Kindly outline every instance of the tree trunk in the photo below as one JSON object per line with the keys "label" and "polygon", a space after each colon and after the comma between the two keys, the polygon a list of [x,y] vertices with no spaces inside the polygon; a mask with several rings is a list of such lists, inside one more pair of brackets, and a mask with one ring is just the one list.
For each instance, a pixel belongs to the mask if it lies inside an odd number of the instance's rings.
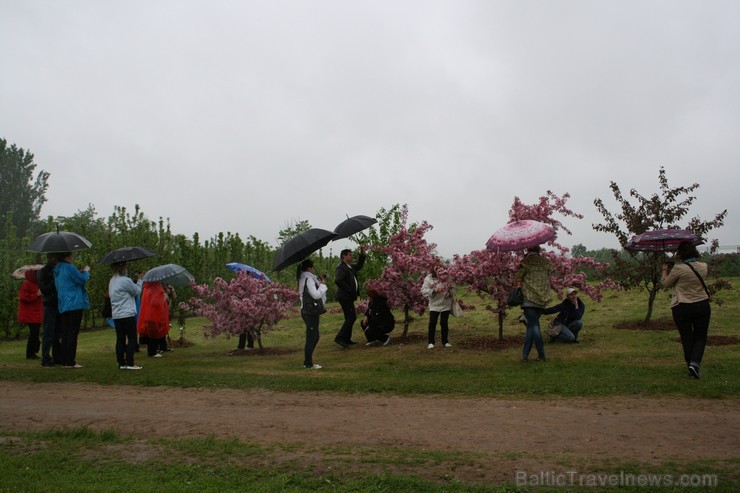
{"label": "tree trunk", "polygon": [[410,316],[408,307],[404,307],[404,328],[403,332],[402,337],[406,337],[408,335],[408,331],[411,319]]}
{"label": "tree trunk", "polygon": [[647,313],[645,320],[645,324],[649,324],[652,315],[654,303],[657,294],[657,290],[653,289],[652,288],[649,292],[648,308]]}
{"label": "tree trunk", "polygon": [[497,319],[498,317],[499,336],[499,340],[503,342],[503,330],[504,314],[501,310],[500,312],[499,310]]}

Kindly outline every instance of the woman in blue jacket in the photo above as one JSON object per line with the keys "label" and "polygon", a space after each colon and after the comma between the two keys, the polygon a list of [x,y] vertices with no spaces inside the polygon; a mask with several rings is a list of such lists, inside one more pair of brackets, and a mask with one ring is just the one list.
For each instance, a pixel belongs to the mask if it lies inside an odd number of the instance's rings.
{"label": "woman in blue jacket", "polygon": [[59,323],[61,331],[60,341],[61,363],[64,368],[83,368],[76,361],[77,342],[83,314],[83,310],[90,309],[89,298],[86,289],[86,285],[90,278],[89,266],[85,266],[82,270],[78,270],[72,263],[73,259],[72,253],[60,253],[60,260],[54,268],[54,276],[58,299]]}

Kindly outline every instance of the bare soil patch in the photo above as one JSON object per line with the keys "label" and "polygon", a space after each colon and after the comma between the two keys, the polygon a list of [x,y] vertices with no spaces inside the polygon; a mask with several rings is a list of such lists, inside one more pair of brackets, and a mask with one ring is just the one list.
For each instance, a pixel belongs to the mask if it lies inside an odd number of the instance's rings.
{"label": "bare soil patch", "polygon": [[[270,461],[291,461],[321,473],[340,471],[355,474],[385,471],[416,474],[431,479],[457,478],[467,481],[493,483],[514,482],[516,471],[551,471],[610,472],[621,463],[659,467],[670,462],[679,464],[700,460],[709,461],[740,457],[740,399],[715,400],[632,397],[585,399],[522,400],[483,398],[455,398],[436,396],[410,397],[383,395],[339,395],[327,393],[297,393],[251,390],[116,386],[74,383],[25,383],[1,381],[0,386],[0,430],[11,433],[63,429],[115,430],[122,435],[149,439],[157,437],[211,437],[232,438],[277,449]],[[427,461],[402,460],[404,449],[438,454]],[[387,465],[388,457],[398,453],[399,460]],[[375,454],[386,461],[366,460]],[[148,456],[149,451],[142,449],[138,455]]]}

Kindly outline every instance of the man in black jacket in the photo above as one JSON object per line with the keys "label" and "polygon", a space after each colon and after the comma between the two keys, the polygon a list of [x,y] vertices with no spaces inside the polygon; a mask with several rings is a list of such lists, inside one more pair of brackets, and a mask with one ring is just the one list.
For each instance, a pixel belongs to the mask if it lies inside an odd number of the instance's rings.
{"label": "man in black jacket", "polygon": [[37,277],[40,291],[42,295],[44,311],[43,333],[42,338],[41,355],[42,353],[41,364],[44,367],[52,367],[54,363],[60,364],[60,347],[58,323],[58,300],[53,271],[56,264],[58,263],[57,254],[51,253],[47,255],[47,263],[40,269]]}
{"label": "man in black jacket", "polygon": [[353,254],[350,249],[345,249],[340,252],[341,261],[335,271],[335,283],[338,287],[337,294],[337,299],[342,307],[344,318],[344,322],[335,338],[335,342],[341,346],[346,348],[355,343],[351,338],[353,325],[356,320],[356,312],[354,304],[359,295],[359,284],[356,273],[363,267],[365,260],[365,251],[363,246],[360,250],[359,260],[356,264],[352,264]]}

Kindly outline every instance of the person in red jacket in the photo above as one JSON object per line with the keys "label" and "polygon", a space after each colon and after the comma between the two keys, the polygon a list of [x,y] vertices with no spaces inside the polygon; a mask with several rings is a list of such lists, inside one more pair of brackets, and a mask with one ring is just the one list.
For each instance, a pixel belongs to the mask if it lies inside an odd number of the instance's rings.
{"label": "person in red jacket", "polygon": [[37,354],[41,346],[40,335],[40,327],[43,322],[43,304],[42,295],[37,280],[37,270],[29,270],[25,272],[25,280],[20,287],[19,291],[18,322],[28,324],[29,328],[29,336],[26,349],[26,359],[39,359]]}

